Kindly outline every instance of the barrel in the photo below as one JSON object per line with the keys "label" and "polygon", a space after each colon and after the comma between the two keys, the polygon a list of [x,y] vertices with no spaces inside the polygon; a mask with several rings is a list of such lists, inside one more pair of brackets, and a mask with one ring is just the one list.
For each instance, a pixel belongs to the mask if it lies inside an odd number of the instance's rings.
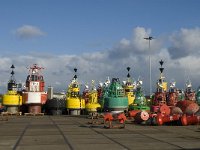
{"label": "barrel", "polygon": [[148,112],[144,111],[141,111],[137,113],[134,118],[135,122],[140,123],[144,121],[147,121],[149,119],[149,115]]}
{"label": "barrel", "polygon": [[46,107],[48,114],[53,115],[62,115],[62,113],[65,108],[66,104],[66,100],[64,99],[52,98],[54,99],[48,99],[46,103]]}

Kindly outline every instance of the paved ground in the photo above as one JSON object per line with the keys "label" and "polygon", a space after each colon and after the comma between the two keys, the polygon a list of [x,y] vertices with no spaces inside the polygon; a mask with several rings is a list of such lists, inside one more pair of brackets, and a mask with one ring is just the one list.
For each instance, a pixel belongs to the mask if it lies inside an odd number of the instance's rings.
{"label": "paved ground", "polygon": [[136,150],[143,149],[155,150],[153,149],[163,150],[168,149],[170,150],[175,149],[200,150],[200,127],[196,125],[197,126],[146,126],[130,124],[126,124],[125,129],[107,129],[103,128],[103,125],[93,126],[89,125],[88,122],[89,120],[84,117],[60,116],[15,116],[9,116],[8,121],[0,121],[0,150],[45,150],[90,150],[105,150],[109,149],[115,150],[132,149]]}

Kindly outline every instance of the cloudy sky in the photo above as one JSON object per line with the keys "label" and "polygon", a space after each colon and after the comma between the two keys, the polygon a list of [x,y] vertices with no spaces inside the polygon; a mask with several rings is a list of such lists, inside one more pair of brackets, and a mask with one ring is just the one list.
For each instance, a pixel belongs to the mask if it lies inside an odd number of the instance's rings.
{"label": "cloudy sky", "polygon": [[[200,52],[200,1],[196,0],[129,0],[30,0],[22,0],[18,1],[6,0],[0,0],[0,66],[0,93],[5,92],[6,85],[10,75],[10,65],[15,64],[15,77],[18,82],[25,82],[28,71],[27,67],[34,63],[36,63],[45,68],[43,72],[47,86],[53,86],[56,91],[65,90],[73,75],[73,67],[78,68],[78,77],[81,84],[90,83],[93,78],[97,83],[100,81],[105,81],[107,77],[118,77],[125,81],[127,72],[126,67],[130,65],[131,69],[130,74],[136,81],[139,76],[143,79],[146,93],[149,91],[149,54],[152,58],[152,87],[155,92],[155,83],[159,75],[159,61],[164,59],[164,72],[167,81],[176,80],[178,88],[184,88],[185,82],[189,77],[192,82],[195,89],[200,85],[200,58],[199,60]],[[148,48],[148,41],[143,39],[149,36],[156,38],[151,41],[151,49]]]}

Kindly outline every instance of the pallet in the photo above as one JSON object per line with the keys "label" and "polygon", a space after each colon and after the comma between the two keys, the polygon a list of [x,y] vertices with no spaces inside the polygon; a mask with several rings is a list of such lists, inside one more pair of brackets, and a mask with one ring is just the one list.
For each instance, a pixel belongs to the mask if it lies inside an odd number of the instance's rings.
{"label": "pallet", "polygon": [[0,122],[1,121],[8,121],[8,116],[1,116]]}
{"label": "pallet", "polygon": [[9,112],[3,112],[2,111],[1,116],[21,116],[22,114],[22,112],[17,112],[13,113]]}
{"label": "pallet", "polygon": [[103,118],[91,118],[91,121],[87,122],[89,123],[87,124],[98,125],[104,124],[104,122]]}
{"label": "pallet", "polygon": [[88,122],[88,124],[97,125],[99,125],[104,124],[103,115],[98,113],[93,113],[89,114],[88,118],[92,120]]}
{"label": "pallet", "polygon": [[1,112],[0,121],[8,121],[8,116],[6,116],[2,114],[4,112]]}
{"label": "pallet", "polygon": [[44,116],[44,113],[24,113],[25,116]]}

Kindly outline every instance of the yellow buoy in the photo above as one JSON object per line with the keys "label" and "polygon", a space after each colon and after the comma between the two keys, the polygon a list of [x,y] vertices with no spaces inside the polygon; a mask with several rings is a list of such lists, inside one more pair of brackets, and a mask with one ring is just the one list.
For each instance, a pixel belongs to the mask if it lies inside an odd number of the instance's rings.
{"label": "yellow buoy", "polygon": [[92,80],[92,88],[90,92],[89,90],[89,99],[87,104],[86,105],[86,111],[89,112],[97,112],[97,109],[101,107],[101,106],[98,102],[98,95],[97,97],[98,93],[94,84],[94,80]]}
{"label": "yellow buoy", "polygon": [[8,91],[7,93],[3,95],[3,105],[8,106],[21,106],[22,104],[22,96],[16,93],[18,92],[15,91]]}
{"label": "yellow buoy", "polygon": [[3,105],[7,108],[7,111],[11,113],[15,113],[19,112],[19,108],[22,104],[22,96],[19,94],[17,92],[19,85],[20,84],[17,84],[15,79],[14,78],[14,68],[15,68],[13,64],[11,67],[12,68],[11,77],[8,83],[8,88],[7,86],[8,90],[7,93],[3,95],[3,97],[2,101]]}
{"label": "yellow buoy", "polygon": [[[80,89],[79,84],[77,80],[77,77],[76,74],[68,87],[67,93],[66,96],[66,108],[69,112],[69,114],[74,115],[80,115],[81,111],[81,110],[85,109],[85,101],[82,97],[81,99],[80,93]],[[75,67],[74,71],[76,72],[77,70]]]}
{"label": "yellow buoy", "polygon": [[123,86],[125,90],[125,94],[128,98],[128,105],[130,105],[134,103],[135,95],[134,91],[135,87],[134,83],[133,85],[133,80],[132,80],[129,72],[131,68],[129,67],[127,67],[128,74],[127,75],[127,80],[122,82],[125,84]]}

